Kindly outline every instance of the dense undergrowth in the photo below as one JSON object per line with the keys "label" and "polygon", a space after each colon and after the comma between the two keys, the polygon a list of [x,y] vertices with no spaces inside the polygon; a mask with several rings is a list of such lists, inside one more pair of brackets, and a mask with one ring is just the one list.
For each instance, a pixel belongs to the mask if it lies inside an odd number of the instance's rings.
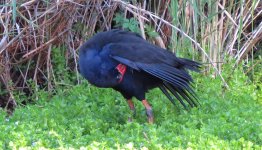
{"label": "dense undergrowth", "polygon": [[[73,3],[81,5],[72,5],[71,1],[63,2],[30,2],[18,3],[8,0],[4,5],[2,29],[3,33],[1,43],[8,43],[1,51],[2,57],[0,64],[0,101],[12,99],[19,105],[12,116],[6,118],[6,112],[0,108],[0,149],[91,149],[97,148],[102,149],[135,149],[168,149],[172,148],[183,149],[262,149],[262,99],[261,44],[259,44],[259,37],[261,29],[259,7],[259,1],[247,1],[246,3],[230,1],[223,4],[204,1],[189,3],[188,1],[149,1],[146,11],[140,12],[140,4],[126,5],[124,1],[111,1],[116,7],[106,6],[103,1],[79,1]],[[127,104],[120,94],[110,89],[100,89],[90,86],[84,79],[82,84],[78,85],[79,79],[75,74],[77,70],[77,56],[76,51],[84,39],[94,34],[98,28],[105,30],[112,25],[113,20],[116,27],[121,27],[136,32],[145,34],[148,40],[156,42],[160,39],[170,50],[175,51],[177,55],[196,59],[207,65],[210,61],[219,62],[213,66],[209,65],[205,73],[210,75],[215,66],[221,72],[230,88],[226,90],[222,89],[224,83],[212,76],[194,75],[195,82],[194,86],[200,99],[201,107],[192,109],[189,113],[172,105],[160,91],[156,89],[150,92],[147,98],[153,106],[155,117],[155,124],[151,125],[147,124],[144,109],[139,101],[135,101],[137,109],[137,115],[131,123],[126,121],[130,114]],[[163,21],[174,24],[199,43],[206,50],[198,51],[192,49],[195,45],[187,38],[181,37],[181,33]],[[228,56],[234,57],[233,61],[226,66]],[[167,14],[159,19],[151,15],[161,16],[163,11]],[[40,8],[43,15],[35,13]],[[235,71],[234,64],[239,64]],[[144,17],[150,20],[145,22]],[[163,8],[161,6],[171,6]],[[73,30],[68,32],[68,28]]]}
{"label": "dense undergrowth", "polygon": [[164,96],[159,90],[153,90],[148,95],[148,99],[153,105],[155,117],[155,124],[149,125],[146,121],[146,116],[143,107],[139,101],[135,101],[137,109],[137,115],[132,123],[126,121],[130,113],[127,104],[121,95],[110,89],[98,89],[87,84],[85,80],[83,84],[70,87],[62,88],[58,88],[55,96],[49,98],[48,93],[40,91],[38,93],[39,100],[34,104],[16,108],[14,115],[6,119],[6,113],[0,110],[0,148],[5,149],[15,149],[19,148],[38,149],[42,148],[53,149],[67,149],[72,148],[76,149],[111,148],[122,148],[127,149],[140,148],[156,149],[165,148],[222,149],[252,149],[262,149],[262,112],[261,107],[262,103],[261,84],[253,85],[246,76],[239,71],[235,75],[229,83],[230,89],[223,93],[221,87],[221,81],[208,76],[195,75],[196,82],[195,87],[200,98],[201,107],[193,109],[189,112],[174,107]]}

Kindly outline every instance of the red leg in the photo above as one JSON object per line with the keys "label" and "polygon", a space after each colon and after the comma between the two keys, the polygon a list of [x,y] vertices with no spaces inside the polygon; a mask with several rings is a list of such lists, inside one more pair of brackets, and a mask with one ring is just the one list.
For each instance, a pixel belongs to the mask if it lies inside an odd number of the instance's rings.
{"label": "red leg", "polygon": [[132,99],[128,99],[127,101],[130,109],[132,110],[135,109],[134,105],[132,101]]}
{"label": "red leg", "polygon": [[135,106],[134,105],[132,101],[132,99],[128,99],[127,102],[132,113],[130,117],[128,119],[131,123],[133,116],[137,115],[136,114]]}
{"label": "red leg", "polygon": [[149,103],[148,103],[146,99],[142,100],[142,102],[146,110],[147,118],[148,116],[148,121],[149,123],[153,123],[154,119],[153,118],[153,113],[152,108]]}

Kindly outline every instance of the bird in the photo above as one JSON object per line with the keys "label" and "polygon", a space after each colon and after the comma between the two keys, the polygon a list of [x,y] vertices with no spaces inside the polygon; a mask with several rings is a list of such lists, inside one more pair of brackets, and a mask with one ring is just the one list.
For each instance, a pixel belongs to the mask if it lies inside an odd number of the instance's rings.
{"label": "bird", "polygon": [[[148,123],[154,123],[154,119],[153,110],[151,105],[146,98],[146,94],[150,89],[159,88],[166,97],[176,106],[176,99],[184,108],[195,107],[200,105],[198,98],[192,86],[193,80],[188,71],[189,70],[198,72],[201,66],[201,64],[195,61],[189,59],[176,57],[176,55],[170,51],[159,47],[149,42],[138,34],[133,32],[120,29],[112,29],[108,31],[99,32],[89,39],[82,45],[80,46],[79,53],[79,72],[89,83],[99,88],[111,88],[121,93],[126,100],[130,110],[135,117],[136,111],[132,98],[135,98],[141,102],[145,108]],[[127,120],[132,121],[132,117]]]}

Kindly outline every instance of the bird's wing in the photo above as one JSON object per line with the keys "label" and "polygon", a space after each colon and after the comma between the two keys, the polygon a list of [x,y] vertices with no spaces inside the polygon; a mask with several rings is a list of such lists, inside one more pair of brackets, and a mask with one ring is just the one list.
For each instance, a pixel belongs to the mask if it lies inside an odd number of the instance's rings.
{"label": "bird's wing", "polygon": [[[107,53],[111,58],[136,70],[141,71],[141,70],[164,81],[163,84],[162,91],[166,89],[172,93],[180,102],[184,106],[185,106],[183,102],[181,102],[181,97],[188,102],[192,106],[196,106],[194,100],[196,96],[189,83],[193,81],[190,75],[183,69],[178,69],[180,60],[172,54],[163,52],[165,50],[159,50],[155,47],[148,46],[147,44],[131,44],[129,43],[125,44],[119,43],[121,44],[110,44],[104,47],[103,51]],[[168,97],[170,96],[166,94]]]}
{"label": "bird's wing", "polygon": [[179,101],[186,109],[187,107],[183,101],[184,100],[192,107],[197,106],[198,101],[196,100],[198,99],[195,93],[190,84],[190,82],[194,82],[193,81],[190,75],[184,70],[178,69],[165,64],[143,64],[139,63],[138,65],[137,63],[138,68],[162,80],[163,80],[163,88],[159,87],[172,103],[173,103],[173,99],[170,99],[170,96],[163,91],[163,89],[166,89],[172,93]]}
{"label": "bird's wing", "polygon": [[106,45],[103,49],[103,51],[110,51],[109,53],[113,56],[117,56],[128,59],[129,60],[135,62],[139,62],[148,64],[155,63],[163,63],[168,64],[172,66],[177,66],[181,64],[179,63],[182,63],[179,58],[176,57],[173,53],[156,46],[146,41],[140,41],[139,43],[130,41],[131,42],[117,43],[111,43]]}

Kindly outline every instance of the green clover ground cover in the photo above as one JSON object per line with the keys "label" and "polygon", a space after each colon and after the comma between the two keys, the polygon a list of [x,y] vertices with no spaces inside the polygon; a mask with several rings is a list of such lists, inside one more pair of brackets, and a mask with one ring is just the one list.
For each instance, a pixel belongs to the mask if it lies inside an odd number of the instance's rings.
{"label": "green clover ground cover", "polygon": [[137,109],[137,115],[132,123],[126,122],[130,113],[126,103],[122,96],[110,89],[100,89],[90,86],[86,83],[65,89],[58,89],[55,96],[49,99],[47,93],[43,92],[39,94],[41,99],[35,104],[17,108],[13,116],[6,119],[4,111],[0,110],[0,148],[5,149],[15,149],[19,148],[34,149],[46,148],[47,149],[92,149],[96,148],[103,149],[113,148],[124,149],[144,148],[153,149],[185,148],[200,149],[262,149],[262,100],[261,102],[262,93],[260,89],[253,85],[246,82],[246,77],[240,76],[231,81],[229,90],[222,94],[221,83],[219,79],[213,79],[209,77],[197,76],[195,87],[200,98],[201,107],[192,109],[190,112],[175,108],[164,96],[159,90],[153,90],[148,95],[148,99],[153,105],[155,117],[155,124],[151,125],[146,123],[146,116],[143,108],[140,102],[135,101]]}

